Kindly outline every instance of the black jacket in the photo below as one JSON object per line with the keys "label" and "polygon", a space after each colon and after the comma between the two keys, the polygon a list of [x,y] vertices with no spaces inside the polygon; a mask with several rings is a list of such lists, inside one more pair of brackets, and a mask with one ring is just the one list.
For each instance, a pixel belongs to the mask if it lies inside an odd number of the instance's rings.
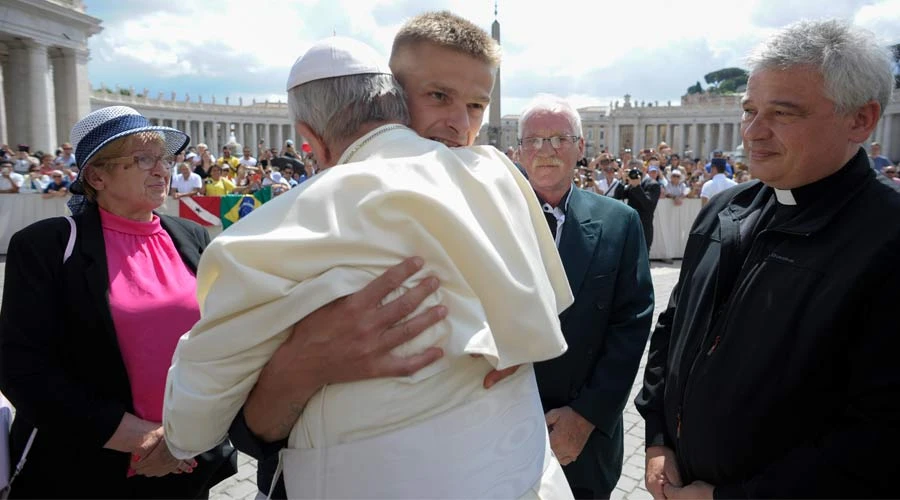
{"label": "black jacket", "polygon": [[661,188],[658,182],[645,175],[643,178],[639,187],[632,187],[626,183],[621,190],[621,199],[624,199],[633,208],[638,212],[642,225],[647,248],[651,247],[653,239],[653,221],[656,208],[661,195]]}
{"label": "black jacket", "polygon": [[[98,209],[92,207],[76,218],[77,238],[71,258],[63,265],[63,256],[71,228],[63,217],[39,221],[13,235],[8,249],[0,324],[0,388],[17,409],[11,432],[11,461],[15,465],[34,426],[39,430],[23,470],[12,487],[14,497],[72,498],[185,497],[203,495],[208,487],[236,472],[236,458],[230,445],[222,445],[197,458],[199,465],[192,474],[169,475],[162,478],[126,477],[130,455],[102,448],[116,430],[124,412],[133,412],[129,380],[119,349],[108,301],[109,283],[103,236]],[[160,214],[162,224],[186,265],[194,272],[210,236],[200,225]]]}
{"label": "black jacket", "polygon": [[598,497],[608,496],[615,487],[621,472],[623,456],[623,429],[622,412],[627,403],[651,327],[654,298],[646,247],[636,212],[616,200],[574,187],[571,193],[559,245],[559,251],[575,301],[560,316],[562,330],[568,345],[568,351],[560,357],[534,365],[544,411],[568,406],[596,426],[579,458],[564,469],[570,485],[591,490]]}
{"label": "black jacket", "polygon": [[[652,337],[643,390],[635,401],[646,421],[647,445],[666,445],[675,449],[683,482],[702,480],[714,485],[717,498],[808,497],[828,498],[897,497],[891,453],[900,448],[900,371],[897,362],[900,340],[895,304],[900,293],[900,218],[900,192],[895,184],[870,169],[863,149],[836,174],[793,191],[797,207],[777,206],[773,189],[758,182],[743,184],[713,198],[698,216],[690,234],[678,283]],[[769,225],[756,223],[772,213]]]}

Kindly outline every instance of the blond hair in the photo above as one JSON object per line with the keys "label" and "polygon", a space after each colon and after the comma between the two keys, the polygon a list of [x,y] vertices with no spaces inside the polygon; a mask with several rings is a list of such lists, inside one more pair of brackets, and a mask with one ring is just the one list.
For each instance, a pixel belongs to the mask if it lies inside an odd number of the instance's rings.
{"label": "blond hair", "polygon": [[499,45],[486,31],[469,21],[448,11],[440,11],[421,14],[407,21],[400,29],[394,39],[391,55],[392,60],[401,48],[426,42],[460,52],[497,68],[501,61],[501,53]]}

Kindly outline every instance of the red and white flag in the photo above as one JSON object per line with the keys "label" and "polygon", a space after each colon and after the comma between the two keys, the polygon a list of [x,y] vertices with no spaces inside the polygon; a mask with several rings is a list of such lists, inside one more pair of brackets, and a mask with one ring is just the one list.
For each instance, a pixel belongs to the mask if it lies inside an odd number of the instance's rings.
{"label": "red and white flag", "polygon": [[220,198],[209,196],[198,196],[196,197],[185,197],[180,199],[179,210],[179,217],[191,220],[203,226],[222,226],[220,215]]}

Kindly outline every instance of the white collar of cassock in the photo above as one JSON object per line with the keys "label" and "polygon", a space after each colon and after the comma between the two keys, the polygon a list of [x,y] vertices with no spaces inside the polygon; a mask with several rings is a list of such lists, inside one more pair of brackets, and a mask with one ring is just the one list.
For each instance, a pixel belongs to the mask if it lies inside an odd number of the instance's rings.
{"label": "white collar of cassock", "polygon": [[798,205],[796,201],[791,190],[785,190],[774,188],[775,194],[778,202],[783,205],[788,205],[793,206]]}

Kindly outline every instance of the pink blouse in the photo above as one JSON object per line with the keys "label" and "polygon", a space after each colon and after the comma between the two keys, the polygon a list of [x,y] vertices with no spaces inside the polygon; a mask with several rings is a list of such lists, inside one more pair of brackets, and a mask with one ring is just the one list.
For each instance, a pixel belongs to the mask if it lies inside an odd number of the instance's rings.
{"label": "pink blouse", "polygon": [[110,285],[109,302],[120,350],[129,378],[135,413],[140,418],[154,422],[161,422],[164,391],[167,373],[179,337],[193,327],[200,317],[199,307],[196,299],[196,277],[181,259],[169,235],[161,226],[159,217],[154,214],[152,222],[140,222],[121,217],[100,209]]}

